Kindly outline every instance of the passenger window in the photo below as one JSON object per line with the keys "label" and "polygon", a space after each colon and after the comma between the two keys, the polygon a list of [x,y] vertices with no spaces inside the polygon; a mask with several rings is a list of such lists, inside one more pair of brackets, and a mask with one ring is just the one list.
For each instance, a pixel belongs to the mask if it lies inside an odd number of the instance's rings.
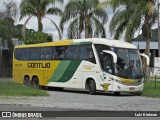
{"label": "passenger window", "polygon": [[21,49],[17,48],[14,50],[14,55],[15,59],[20,60],[21,58]]}
{"label": "passenger window", "polygon": [[40,59],[43,60],[50,60],[51,58],[51,47],[43,47],[42,49],[41,47],[40,54]]}
{"label": "passenger window", "polygon": [[90,45],[82,45],[81,47],[80,45],[79,58],[79,59],[89,61],[93,63],[96,63],[94,54],[92,48],[92,46]]}
{"label": "passenger window", "polygon": [[55,48],[53,52],[55,53],[53,53],[53,57],[52,57],[53,59],[54,55],[57,55],[58,53],[58,58],[57,56],[58,60],[65,60],[65,58],[67,46],[58,46],[56,47]]}
{"label": "passenger window", "polygon": [[25,48],[23,49],[21,49],[21,60],[28,60],[29,58],[29,49]]}
{"label": "passenger window", "polygon": [[30,51],[30,60],[39,60],[40,59],[40,55],[39,52],[40,54],[40,49],[38,48],[31,48]]}
{"label": "passenger window", "polygon": [[78,56],[79,47],[77,46],[69,46],[67,50],[66,51],[66,60],[77,60],[79,55]]}
{"label": "passenger window", "polygon": [[56,47],[53,47],[52,50],[52,59],[55,60],[59,60],[59,56],[57,50],[56,52]]}

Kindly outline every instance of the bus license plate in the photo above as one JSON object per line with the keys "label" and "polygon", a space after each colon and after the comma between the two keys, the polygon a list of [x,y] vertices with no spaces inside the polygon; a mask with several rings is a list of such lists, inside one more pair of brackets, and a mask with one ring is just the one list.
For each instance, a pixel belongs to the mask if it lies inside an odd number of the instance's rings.
{"label": "bus license plate", "polygon": [[130,87],[129,90],[135,90],[135,88],[134,87]]}

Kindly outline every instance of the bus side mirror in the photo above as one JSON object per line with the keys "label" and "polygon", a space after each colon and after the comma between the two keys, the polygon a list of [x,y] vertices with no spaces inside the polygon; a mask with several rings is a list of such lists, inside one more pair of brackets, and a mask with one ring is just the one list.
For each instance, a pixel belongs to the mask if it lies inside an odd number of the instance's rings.
{"label": "bus side mirror", "polygon": [[114,52],[106,50],[103,50],[103,52],[107,53],[112,55],[113,59],[113,63],[115,63],[116,65],[117,61],[117,56]]}
{"label": "bus side mirror", "polygon": [[147,66],[149,66],[150,61],[149,57],[145,54],[144,53],[139,55],[141,55],[141,56],[146,58]]}

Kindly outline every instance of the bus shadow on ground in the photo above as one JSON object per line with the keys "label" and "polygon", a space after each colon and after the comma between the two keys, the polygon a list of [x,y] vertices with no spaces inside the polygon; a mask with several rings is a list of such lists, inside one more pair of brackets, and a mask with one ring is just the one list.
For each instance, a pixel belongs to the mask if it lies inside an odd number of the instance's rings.
{"label": "bus shadow on ground", "polygon": [[[44,90],[56,92],[72,93],[83,94],[88,94],[89,96],[89,91],[88,90],[76,89],[66,88],[62,90],[56,90],[53,88],[48,88],[50,89],[46,88]],[[99,95],[103,96],[107,96],[120,97],[127,97],[136,96],[136,95],[129,93],[123,93],[123,92],[119,94],[114,94],[114,92],[109,92],[97,91],[97,93],[93,96],[99,96]]]}

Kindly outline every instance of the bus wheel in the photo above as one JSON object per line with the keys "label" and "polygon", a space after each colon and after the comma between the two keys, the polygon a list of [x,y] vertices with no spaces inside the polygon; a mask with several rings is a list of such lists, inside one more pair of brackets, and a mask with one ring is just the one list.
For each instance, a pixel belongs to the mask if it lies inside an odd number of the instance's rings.
{"label": "bus wheel", "polygon": [[32,81],[32,87],[38,89],[39,89],[39,81],[38,77],[34,77]]}
{"label": "bus wheel", "polygon": [[96,93],[96,85],[94,81],[95,80],[91,80],[88,82],[89,94],[91,95],[95,95]]}
{"label": "bus wheel", "polygon": [[120,95],[120,92],[114,92],[114,95]]}
{"label": "bus wheel", "polygon": [[29,77],[25,77],[24,80],[24,85],[28,87],[30,87],[31,86],[31,82]]}

